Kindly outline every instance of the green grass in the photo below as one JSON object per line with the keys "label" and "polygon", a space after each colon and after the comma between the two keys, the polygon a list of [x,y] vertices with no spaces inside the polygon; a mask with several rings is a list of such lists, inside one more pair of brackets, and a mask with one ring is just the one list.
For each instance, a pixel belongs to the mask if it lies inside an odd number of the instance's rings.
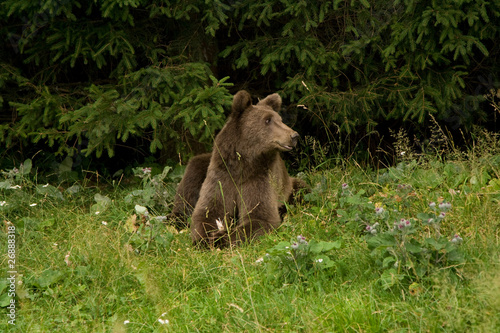
{"label": "green grass", "polygon": [[[6,306],[1,308],[0,331],[25,332],[463,332],[494,332],[500,330],[500,187],[497,157],[493,155],[483,160],[408,164],[406,168],[371,171],[353,165],[307,174],[313,190],[307,201],[292,207],[280,229],[249,244],[222,250],[200,250],[192,248],[189,232],[175,233],[164,227],[155,230],[147,244],[131,232],[129,218],[134,212],[134,203],[125,203],[124,198],[138,186],[123,187],[115,184],[98,187],[86,185],[76,194],[59,191],[63,196],[38,188],[31,173],[17,179],[22,189],[0,189],[0,200],[8,203],[1,207],[3,230],[7,231],[7,220],[16,226],[16,258],[18,277],[15,326],[8,325]],[[398,213],[409,218],[429,210],[428,203],[442,197],[454,205],[441,226],[441,234],[451,238],[457,232],[464,240],[460,247],[465,259],[464,264],[429,267],[429,273],[421,277],[405,273],[401,281],[385,289],[381,277],[384,271],[368,247],[361,217],[354,217],[377,203],[389,208],[397,207]],[[330,242],[341,240],[341,247],[327,254],[336,263],[333,267],[288,276],[277,266],[272,268],[269,261],[256,262],[281,241],[292,241],[302,234],[309,240]],[[8,266],[6,232],[2,232],[1,276],[7,276]],[[350,195],[358,198],[342,207],[341,186],[349,183]],[[111,202],[96,208],[95,193],[110,197]],[[411,185],[411,193],[405,196],[398,192],[397,184]],[[432,229],[423,226],[415,237],[422,240]],[[0,285],[0,301],[6,299],[7,288]],[[339,213],[342,209],[350,215],[346,222]],[[158,319],[169,321],[163,325]]]}

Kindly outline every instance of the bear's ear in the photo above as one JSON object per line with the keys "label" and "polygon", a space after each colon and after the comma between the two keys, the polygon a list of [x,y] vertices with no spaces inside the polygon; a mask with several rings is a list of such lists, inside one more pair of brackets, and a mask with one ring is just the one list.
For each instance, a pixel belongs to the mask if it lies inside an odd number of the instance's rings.
{"label": "bear's ear", "polygon": [[248,108],[252,105],[251,97],[249,93],[245,90],[241,90],[236,93],[233,98],[232,110],[232,114],[239,116]]}
{"label": "bear's ear", "polygon": [[270,107],[275,111],[277,112],[280,111],[281,107],[282,101],[281,97],[276,93],[275,93],[268,96],[264,99],[260,101],[259,102],[257,105],[266,105]]}

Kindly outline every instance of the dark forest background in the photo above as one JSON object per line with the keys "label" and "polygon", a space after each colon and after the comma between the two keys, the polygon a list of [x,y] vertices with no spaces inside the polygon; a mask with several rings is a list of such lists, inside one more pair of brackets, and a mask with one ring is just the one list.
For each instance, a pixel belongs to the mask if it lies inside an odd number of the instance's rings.
{"label": "dark forest background", "polygon": [[[170,1],[116,0],[94,1],[57,0],[6,0],[0,4],[0,140],[1,169],[31,157],[41,166],[70,157],[74,163],[86,163],[85,167],[117,169],[126,164],[143,163],[149,159],[164,163],[185,161],[194,154],[209,150],[214,136],[224,123],[234,92],[244,88],[258,98],[278,91],[285,101],[285,120],[303,135],[303,158],[320,149],[322,154],[358,158],[364,162],[389,164],[395,159],[391,144],[400,128],[424,150],[436,126],[458,145],[467,145],[478,128],[498,132],[500,112],[495,108],[500,97],[499,63],[500,1],[466,0],[325,1],[307,0],[186,0]],[[297,162],[298,170],[309,164]]]}

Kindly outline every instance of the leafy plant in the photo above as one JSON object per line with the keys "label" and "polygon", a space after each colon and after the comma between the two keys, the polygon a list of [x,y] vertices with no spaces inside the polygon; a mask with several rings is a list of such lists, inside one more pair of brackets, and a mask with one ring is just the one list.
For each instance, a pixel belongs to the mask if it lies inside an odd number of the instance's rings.
{"label": "leafy plant", "polygon": [[136,204],[135,209],[135,213],[128,218],[124,226],[127,232],[124,238],[128,247],[137,253],[144,253],[150,251],[161,250],[163,251],[168,248],[174,237],[172,232],[166,230],[164,223],[164,216],[151,217],[147,208]]}
{"label": "leafy plant", "polygon": [[125,202],[129,204],[136,204],[149,207],[149,208],[154,210],[163,211],[172,204],[175,195],[176,185],[181,177],[182,167],[178,166],[174,169],[167,165],[160,174],[152,175],[152,169],[149,167],[142,167],[134,168],[133,171],[134,175],[142,179],[141,184],[143,189],[136,189],[130,192],[124,199]]}
{"label": "leafy plant", "polygon": [[[451,203],[443,202],[439,204],[439,212],[437,211],[435,202],[431,202],[430,206],[434,213],[421,213],[416,216],[423,221],[412,219],[401,219],[393,223],[392,227],[389,227],[389,217],[382,218],[383,222],[366,226],[367,243],[372,255],[383,271],[380,280],[385,289],[403,281],[414,282],[420,281],[426,276],[438,270],[449,270],[456,273],[456,269],[465,263],[464,256],[458,245],[464,240],[457,234],[451,239],[440,234],[440,223],[445,218],[447,210],[451,209]],[[383,209],[379,208],[375,213],[379,215],[383,214]]]}
{"label": "leafy plant", "polygon": [[268,277],[273,280],[282,281],[285,283],[306,280],[311,276],[319,273],[320,271],[329,269],[335,266],[335,262],[328,254],[331,250],[340,248],[341,244],[340,241],[329,242],[323,241],[318,242],[314,240],[308,242],[304,236],[299,235],[294,243],[286,242],[281,242],[277,245],[267,250],[266,256],[262,259],[267,269]]}

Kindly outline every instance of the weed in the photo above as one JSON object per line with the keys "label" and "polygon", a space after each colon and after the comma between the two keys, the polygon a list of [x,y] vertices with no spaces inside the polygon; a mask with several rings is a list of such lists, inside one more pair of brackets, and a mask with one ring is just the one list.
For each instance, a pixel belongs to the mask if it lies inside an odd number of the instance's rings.
{"label": "weed", "polygon": [[338,249],[341,245],[340,241],[331,242],[310,240],[309,243],[303,235],[298,235],[296,241],[292,242],[281,242],[277,245],[267,250],[266,256],[258,261],[263,261],[267,269],[267,274],[269,279],[282,283],[287,283],[305,280],[310,276],[319,272],[333,267],[335,263],[328,254],[332,249]]}

